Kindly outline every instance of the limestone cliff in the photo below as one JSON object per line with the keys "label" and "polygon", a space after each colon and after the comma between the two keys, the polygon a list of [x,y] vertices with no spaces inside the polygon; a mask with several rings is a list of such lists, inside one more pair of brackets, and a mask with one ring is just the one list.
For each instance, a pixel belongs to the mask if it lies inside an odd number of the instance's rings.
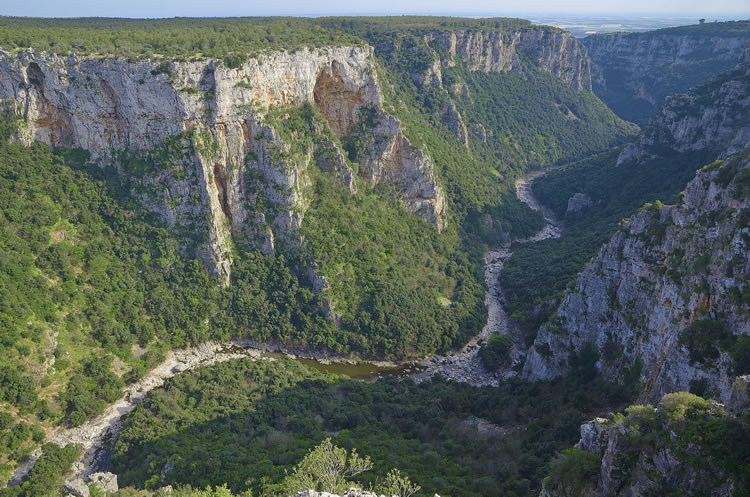
{"label": "limestone cliff", "polygon": [[[514,71],[523,74],[523,59],[527,60],[544,71],[552,74],[561,79],[577,90],[591,90],[591,77],[590,64],[584,48],[580,44],[570,33],[561,31],[536,29],[498,32],[492,31],[466,31],[436,32],[426,35],[425,40],[429,43],[436,43],[442,46],[441,54],[447,52],[448,57],[441,63],[454,66],[458,57],[465,62],[469,71],[497,72]],[[440,79],[439,65],[437,70],[433,68],[431,72],[436,79]]]}
{"label": "limestone cliff", "polygon": [[582,40],[592,61],[591,67],[594,92],[623,119],[640,123],[646,122],[662,104],[667,96],[683,92],[734,66],[740,59],[744,50],[750,45],[750,29],[744,28],[745,32],[737,32],[740,26],[748,23],[724,23],[717,25],[693,26],[660,30],[643,33],[621,33],[588,36]]}
{"label": "limestone cliff", "polygon": [[445,222],[445,202],[428,155],[417,149],[402,135],[399,122],[382,111],[382,97],[374,70],[372,50],[366,47],[340,47],[265,53],[234,69],[210,61],[190,62],[138,62],[26,52],[15,55],[0,52],[0,98],[10,104],[26,123],[22,139],[37,139],[53,146],[76,147],[89,151],[94,162],[115,164],[122,174],[136,175],[137,192],[148,208],[160,214],[170,225],[187,228],[200,238],[197,251],[209,268],[226,283],[229,279],[234,241],[249,240],[270,254],[279,239],[295,244],[307,205],[305,190],[310,183],[306,170],[314,156],[321,166],[338,174],[353,193],[356,189],[355,175],[333,141],[295,158],[288,152],[293,144],[282,140],[277,130],[263,120],[270,107],[314,103],[340,138],[356,131],[362,108],[376,109],[381,124],[370,134],[373,142],[363,168],[369,181],[393,184],[402,191],[406,205],[442,228]]}
{"label": "limestone cliff", "polygon": [[742,63],[735,68],[722,74],[688,94],[682,94],[669,97],[659,111],[651,120],[637,141],[628,145],[618,158],[618,165],[647,158],[663,156],[676,152],[702,151],[706,154],[707,161],[733,154],[741,150],[750,143],[750,115],[747,111],[750,107],[750,64]]}
{"label": "limestone cliff", "polygon": [[[609,419],[597,418],[581,426],[581,438],[577,446],[579,459],[588,461],[587,478],[583,481],[576,481],[573,475],[553,474],[545,480],[540,497],[602,497],[660,495],[703,495],[715,497],[728,497],[740,494],[744,484],[733,459],[741,459],[741,454],[731,454],[732,444],[743,445],[743,438],[722,439],[720,433],[732,433],[740,438],[747,428],[747,418],[738,417],[726,412],[723,406],[683,392],[665,396],[656,408],[649,406],[632,406],[626,409],[626,414],[611,414]],[[575,457],[576,452],[567,452],[560,459]],[[740,381],[746,385],[747,377]]]}
{"label": "limestone cliff", "polygon": [[[584,47],[568,32],[539,28],[503,31],[479,30],[428,31],[420,41],[425,46],[415,45],[390,46],[380,49],[394,59],[404,55],[401,51],[412,56],[416,52],[421,52],[419,59],[428,60],[409,68],[411,78],[418,86],[438,88],[447,98],[448,104],[441,110],[441,120],[468,149],[469,136],[465,122],[453,99],[459,94],[466,94],[471,90],[465,85],[443,86],[443,73],[445,68],[455,67],[460,61],[468,71],[489,73],[514,72],[522,76],[529,65],[544,72],[550,73],[578,91],[591,90],[591,76],[590,63]],[[479,122],[474,126],[482,126]]]}
{"label": "limestone cliff", "polygon": [[643,398],[658,399],[665,393],[699,387],[706,395],[725,400],[730,397],[734,374],[729,349],[739,336],[750,334],[750,310],[746,296],[749,275],[750,213],[750,153],[746,152],[703,169],[688,185],[679,205],[663,206],[658,202],[645,207],[631,219],[624,221],[620,229],[579,276],[573,290],[567,294],[553,319],[541,328],[524,366],[523,376],[532,379],[552,378],[566,371],[571,354],[579,354],[587,344],[592,344],[599,353],[597,366],[608,380],[620,380],[626,370],[639,371],[644,385]]}

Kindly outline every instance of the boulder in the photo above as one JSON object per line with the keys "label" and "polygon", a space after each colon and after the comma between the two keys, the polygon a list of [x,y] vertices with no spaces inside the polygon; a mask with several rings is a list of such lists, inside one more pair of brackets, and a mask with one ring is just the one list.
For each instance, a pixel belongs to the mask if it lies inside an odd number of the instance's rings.
{"label": "boulder", "polygon": [[90,494],[88,486],[82,479],[78,478],[66,481],[64,484],[65,491],[72,495],[76,497],[89,497]]}
{"label": "boulder", "polygon": [[89,476],[88,479],[91,483],[95,485],[102,491],[108,493],[113,493],[119,490],[117,479],[117,475],[109,472],[97,472],[99,473],[94,473]]}
{"label": "boulder", "polygon": [[592,200],[588,194],[582,193],[575,193],[568,201],[566,213],[575,213],[591,207],[593,205]]}

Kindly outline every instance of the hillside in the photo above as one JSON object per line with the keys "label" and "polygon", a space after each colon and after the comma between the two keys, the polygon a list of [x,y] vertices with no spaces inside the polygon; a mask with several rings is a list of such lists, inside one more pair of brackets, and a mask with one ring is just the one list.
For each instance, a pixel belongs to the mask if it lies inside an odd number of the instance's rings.
{"label": "hillside", "polygon": [[676,206],[665,206],[659,201],[647,204],[630,219],[623,222],[619,230],[578,277],[575,286],[564,298],[560,307],[547,325],[542,326],[524,367],[524,376],[531,378],[548,378],[565,369],[570,352],[594,354],[604,376],[613,380],[637,373],[643,382],[642,399],[657,400],[666,393],[688,390],[723,401],[729,400],[734,377],[748,373],[745,360],[750,330],[746,282],[750,268],[746,259],[748,201],[748,151],[723,161],[718,161],[702,170],[687,187]]}
{"label": "hillside", "polygon": [[[400,16],[299,18],[45,19],[0,17],[0,457],[0,497],[136,497],[260,497],[337,495],[458,496],[612,495],[669,492],[729,494],[745,486],[746,376],[750,371],[747,274],[750,150],[750,78],[746,22],[712,24],[580,42],[563,30],[519,19]],[[618,118],[597,92],[619,112],[628,108],[644,129]],[[586,422],[636,402],[656,404]],[[651,94],[645,107],[635,102],[643,92]]]}
{"label": "hillside", "polygon": [[[563,222],[564,236],[560,239],[522,247],[514,253],[501,277],[509,305],[515,312],[531,343],[539,327],[552,313],[567,289],[571,288],[578,274],[616,230],[621,220],[634,214],[643,204],[657,200],[667,204],[675,203],[686,183],[694,177],[695,170],[718,159],[736,153],[749,143],[750,122],[747,117],[750,92],[747,64],[740,64],[736,68],[721,74],[687,94],[670,97],[637,138],[623,149],[617,149],[554,169],[533,185],[536,196],[544,201]],[[581,203],[576,205],[575,198],[579,198]]]}

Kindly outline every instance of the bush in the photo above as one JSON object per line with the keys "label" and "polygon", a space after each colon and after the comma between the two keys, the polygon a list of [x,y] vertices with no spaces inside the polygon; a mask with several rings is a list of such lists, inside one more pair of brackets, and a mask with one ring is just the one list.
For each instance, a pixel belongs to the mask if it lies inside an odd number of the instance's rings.
{"label": "bush", "polygon": [[750,336],[744,335],[739,337],[734,345],[730,350],[730,354],[733,360],[733,374],[738,376],[750,373]]}
{"label": "bush", "polygon": [[0,490],[0,497],[41,497],[59,495],[59,489],[62,485],[65,474],[69,472],[73,463],[78,457],[80,453],[80,448],[74,445],[70,445],[63,448],[49,442],[42,447],[43,453],[34,466],[25,480],[19,486]]}
{"label": "bush", "polygon": [[721,321],[710,319],[696,320],[681,332],[679,343],[687,348],[689,353],[691,363],[704,364],[707,362],[718,359],[720,355],[720,349],[728,350],[732,344],[733,336],[726,331],[724,323]]}
{"label": "bush", "polygon": [[711,406],[708,401],[696,395],[686,392],[676,392],[664,395],[660,403],[661,411],[668,419],[679,420],[706,415],[710,412]]}
{"label": "bush", "polygon": [[369,456],[363,459],[358,456],[356,449],[352,449],[351,454],[345,449],[334,446],[330,438],[326,438],[320,445],[309,451],[302,461],[296,466],[292,474],[285,478],[283,485],[292,496],[297,492],[309,489],[332,493],[342,493],[351,486],[349,478],[373,468]]}
{"label": "bush", "polygon": [[597,481],[601,465],[601,461],[598,455],[591,452],[575,448],[570,448],[564,450],[551,464],[549,477],[545,482],[545,487],[549,489],[557,489],[561,495],[582,495],[585,490],[593,487],[593,483]]}
{"label": "bush", "polygon": [[512,346],[512,340],[509,335],[501,334],[497,334],[490,337],[489,341],[479,350],[478,355],[485,368],[489,371],[496,371],[502,366],[508,363],[510,359],[510,353]]}

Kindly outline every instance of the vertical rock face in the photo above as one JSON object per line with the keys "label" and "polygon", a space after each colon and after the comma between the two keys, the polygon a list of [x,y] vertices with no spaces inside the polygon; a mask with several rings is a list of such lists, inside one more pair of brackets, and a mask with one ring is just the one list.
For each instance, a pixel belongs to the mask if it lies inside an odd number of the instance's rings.
{"label": "vertical rock face", "polygon": [[441,111],[441,119],[465,147],[469,146],[467,127],[452,98],[450,93],[468,95],[470,89],[464,84],[457,84],[452,88],[443,88],[443,67],[454,67],[460,60],[470,72],[479,71],[486,73],[512,71],[523,76],[525,64],[554,75],[578,91],[591,91],[591,79],[590,62],[582,45],[569,32],[541,29],[524,29],[515,31],[433,31],[424,35],[426,56],[433,59],[423,68],[416,68],[410,77],[419,86],[440,88],[448,97],[449,104]]}
{"label": "vertical rock face", "polygon": [[586,344],[593,344],[600,356],[597,366],[608,380],[621,380],[624,372],[638,361],[642,363],[643,398],[657,401],[664,393],[685,390],[699,384],[706,394],[726,401],[732,396],[733,370],[728,348],[739,336],[750,334],[750,309],[742,295],[749,290],[747,283],[750,272],[750,195],[746,186],[750,173],[750,160],[747,152],[700,172],[688,185],[680,204],[675,206],[652,205],[628,220],[579,276],[574,289],[566,295],[554,318],[541,328],[525,364],[523,374],[528,379],[552,378],[567,371],[570,353],[579,353]]}
{"label": "vertical rock face", "polygon": [[724,73],[702,87],[700,92],[692,92],[686,95],[677,95],[667,98],[665,104],[651,120],[637,141],[628,145],[619,156],[618,165],[673,152],[704,151],[714,158],[731,155],[741,150],[750,143],[750,64],[742,63],[732,70]]}
{"label": "vertical rock face", "polygon": [[592,61],[593,91],[622,118],[639,123],[645,122],[661,105],[668,95],[687,91],[691,87],[705,82],[714,75],[731,68],[741,59],[743,52],[750,44],[750,35],[731,34],[729,28],[724,35],[719,28],[708,34],[684,34],[678,28],[642,33],[624,33],[588,36],[582,40]]}
{"label": "vertical rock face", "polygon": [[750,72],[744,63],[686,95],[672,97],[635,142],[626,148],[617,160],[621,167],[645,158],[666,157],[684,151],[698,152],[709,161],[734,154],[731,159],[705,167],[688,185],[678,206],[663,206],[658,202],[644,207],[631,219],[624,221],[620,229],[578,277],[574,289],[567,293],[552,320],[542,326],[522,372],[529,379],[553,378],[567,371],[571,354],[579,354],[588,343],[600,353],[597,366],[610,381],[622,380],[627,369],[634,373],[642,365],[643,399],[657,400],[666,393],[694,388],[723,401],[730,399],[734,373],[728,349],[738,336],[750,333],[750,312],[745,295],[750,267],[748,259],[750,200],[747,184],[750,157],[746,148],[750,143]]}
{"label": "vertical rock face", "polygon": [[[633,497],[649,495],[709,495],[713,497],[730,497],[741,482],[733,481],[732,474],[711,456],[712,448],[703,445],[711,442],[700,439],[686,439],[681,437],[679,423],[669,419],[663,405],[658,408],[635,406],[629,409],[627,415],[610,419],[597,418],[580,426],[581,438],[575,448],[595,454],[602,461],[598,474],[582,484],[578,491],[565,488],[565,484],[556,482],[552,479],[545,480],[540,497],[618,497],[622,496]],[[708,408],[713,416],[721,416],[720,407],[714,404]]]}
{"label": "vertical rock face", "polygon": [[522,60],[526,59],[536,65],[542,70],[550,73],[561,79],[577,90],[591,90],[591,73],[589,60],[584,49],[570,33],[559,31],[531,29],[525,30],[501,32],[485,31],[469,31],[433,32],[426,37],[426,41],[440,43],[448,52],[450,59],[443,62],[452,65],[457,57],[462,59],[471,71],[496,72],[514,71],[523,73]]}
{"label": "vertical rock face", "polygon": [[[446,217],[442,190],[437,186],[429,157],[412,147],[401,132],[399,122],[380,111],[382,100],[369,48],[340,47],[264,54],[233,70],[210,61],[161,63],[57,56],[49,53],[23,53],[17,56],[0,52],[0,99],[8,101],[26,121],[22,139],[36,139],[53,146],[80,147],[90,152],[93,161],[116,164],[123,173],[132,174],[124,157],[149,160],[159,166],[140,177],[144,203],[171,224],[188,226],[203,237],[197,252],[215,274],[228,283],[232,259],[233,239],[251,239],[269,255],[280,239],[294,243],[308,202],[303,193],[310,183],[305,171],[314,153],[322,158],[321,150],[311,150],[308,159],[292,161],[287,153],[291,144],[282,142],[277,131],[262,121],[268,106],[315,103],[337,135],[343,136],[358,124],[361,107],[376,108],[385,124],[375,130],[376,143],[392,144],[372,151],[368,159],[369,171],[384,170],[383,174],[368,174],[368,181],[392,183],[402,190],[405,203],[441,228]],[[322,164],[340,175],[352,192],[356,190],[355,178],[333,142],[324,153],[331,160]]]}
{"label": "vertical rock face", "polygon": [[366,144],[366,152],[360,164],[360,175],[372,185],[380,183],[394,185],[405,193],[404,201],[411,211],[418,213],[437,226],[438,230],[442,230],[446,224],[446,216],[444,195],[442,189],[437,185],[432,164],[428,156],[421,150],[415,149],[401,131],[401,123],[395,118],[379,111],[375,117],[372,139]]}

